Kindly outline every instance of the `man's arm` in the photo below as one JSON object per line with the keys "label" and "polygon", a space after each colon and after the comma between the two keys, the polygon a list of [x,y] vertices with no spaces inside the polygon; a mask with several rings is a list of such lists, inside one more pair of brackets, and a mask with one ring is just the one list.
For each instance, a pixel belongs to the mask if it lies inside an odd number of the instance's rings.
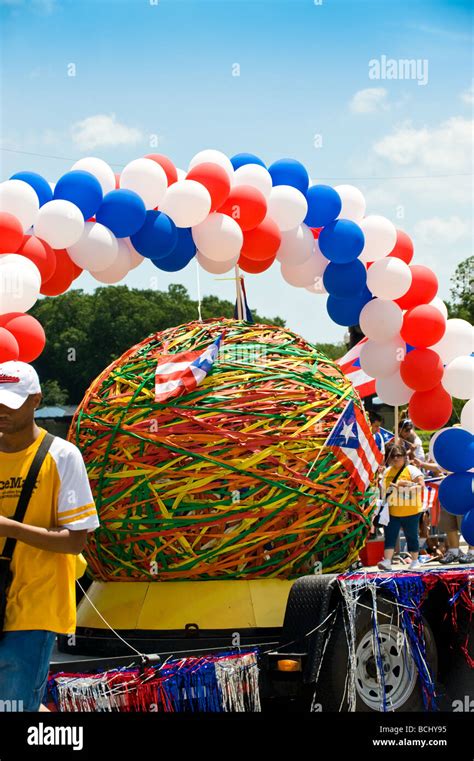
{"label": "man's arm", "polygon": [[87,540],[87,530],[72,530],[65,528],[49,528],[38,527],[18,522],[11,519],[0,516],[0,537],[11,537],[31,546],[39,549],[57,553],[78,555],[85,547]]}

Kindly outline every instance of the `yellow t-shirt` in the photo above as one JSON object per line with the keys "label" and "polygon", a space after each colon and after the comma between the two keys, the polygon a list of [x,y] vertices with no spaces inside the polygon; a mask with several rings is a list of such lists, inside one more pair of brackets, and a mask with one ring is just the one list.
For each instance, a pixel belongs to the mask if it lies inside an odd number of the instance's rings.
{"label": "yellow t-shirt", "polygon": [[[11,564],[13,580],[8,593],[4,631],[39,629],[64,634],[74,633],[76,624],[75,576],[76,556],[37,549],[17,540]],[[24,518],[23,523],[45,528],[64,527],[73,530],[94,530],[100,525],[80,449],[70,442],[56,436],[43,463]],[[6,517],[12,517],[15,511],[22,486],[35,453],[46,433],[46,429],[40,429],[41,433],[33,444],[21,451],[10,453],[0,452],[0,514]],[[6,540],[0,537],[0,555]]]}
{"label": "yellow t-shirt", "polygon": [[398,486],[398,482],[404,480],[413,482],[411,486],[415,486],[414,479],[422,474],[421,470],[412,465],[406,465],[400,474],[396,482],[391,489],[390,485],[399,470],[392,466],[386,469],[384,476],[384,484],[386,492],[390,515],[397,517],[404,517],[416,514],[423,511],[422,502],[422,486],[412,490],[407,487]]}

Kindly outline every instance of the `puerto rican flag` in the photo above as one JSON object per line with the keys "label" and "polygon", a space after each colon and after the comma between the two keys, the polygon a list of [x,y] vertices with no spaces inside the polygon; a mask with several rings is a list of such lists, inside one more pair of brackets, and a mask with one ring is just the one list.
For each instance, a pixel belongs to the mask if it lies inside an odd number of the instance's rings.
{"label": "puerto rican flag", "polygon": [[157,365],[155,373],[155,402],[165,402],[172,398],[178,397],[193,390],[201,383],[211,370],[218,354],[223,335],[222,333],[211,345],[200,351],[190,351],[178,353],[174,355],[167,355],[160,359]]}
{"label": "puerto rican flag", "polygon": [[375,380],[369,376],[362,370],[359,357],[361,347],[368,339],[364,337],[358,344],[352,348],[341,358],[337,360],[337,364],[341,367],[341,369],[351,382],[361,398],[376,394]]}
{"label": "puerto rican flag", "polygon": [[369,487],[375,473],[383,460],[383,456],[376,444],[368,425],[362,412],[350,400],[326,441],[325,446],[333,447],[337,458],[343,463],[360,492],[365,492]]}

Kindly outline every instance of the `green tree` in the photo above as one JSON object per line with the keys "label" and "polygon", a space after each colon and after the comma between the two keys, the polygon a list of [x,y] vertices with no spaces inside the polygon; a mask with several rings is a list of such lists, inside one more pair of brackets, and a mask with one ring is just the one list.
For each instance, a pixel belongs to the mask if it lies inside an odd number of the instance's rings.
{"label": "green tree", "polygon": [[48,379],[41,382],[42,398],[41,406],[60,406],[67,403],[68,395],[68,391],[60,386],[57,380]]}
{"label": "green tree", "polygon": [[458,265],[451,280],[451,300],[448,304],[449,317],[455,317],[464,319],[471,323],[474,323],[474,256],[470,256]]}

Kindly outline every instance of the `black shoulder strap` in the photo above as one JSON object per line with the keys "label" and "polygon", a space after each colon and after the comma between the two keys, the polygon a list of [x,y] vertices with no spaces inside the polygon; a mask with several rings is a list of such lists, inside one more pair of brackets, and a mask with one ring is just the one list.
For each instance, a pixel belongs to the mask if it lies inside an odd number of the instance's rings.
{"label": "black shoulder strap", "polygon": [[398,471],[390,483],[390,485],[394,484],[397,481],[405,467],[408,467],[405,465],[403,465]]}
{"label": "black shoulder strap", "polygon": [[[12,519],[22,523],[39,473],[39,472],[49,449],[55,437],[47,431],[35,454],[22,487],[15,512]],[[16,539],[9,537],[5,543],[2,557],[12,559],[13,554],[16,544]]]}

